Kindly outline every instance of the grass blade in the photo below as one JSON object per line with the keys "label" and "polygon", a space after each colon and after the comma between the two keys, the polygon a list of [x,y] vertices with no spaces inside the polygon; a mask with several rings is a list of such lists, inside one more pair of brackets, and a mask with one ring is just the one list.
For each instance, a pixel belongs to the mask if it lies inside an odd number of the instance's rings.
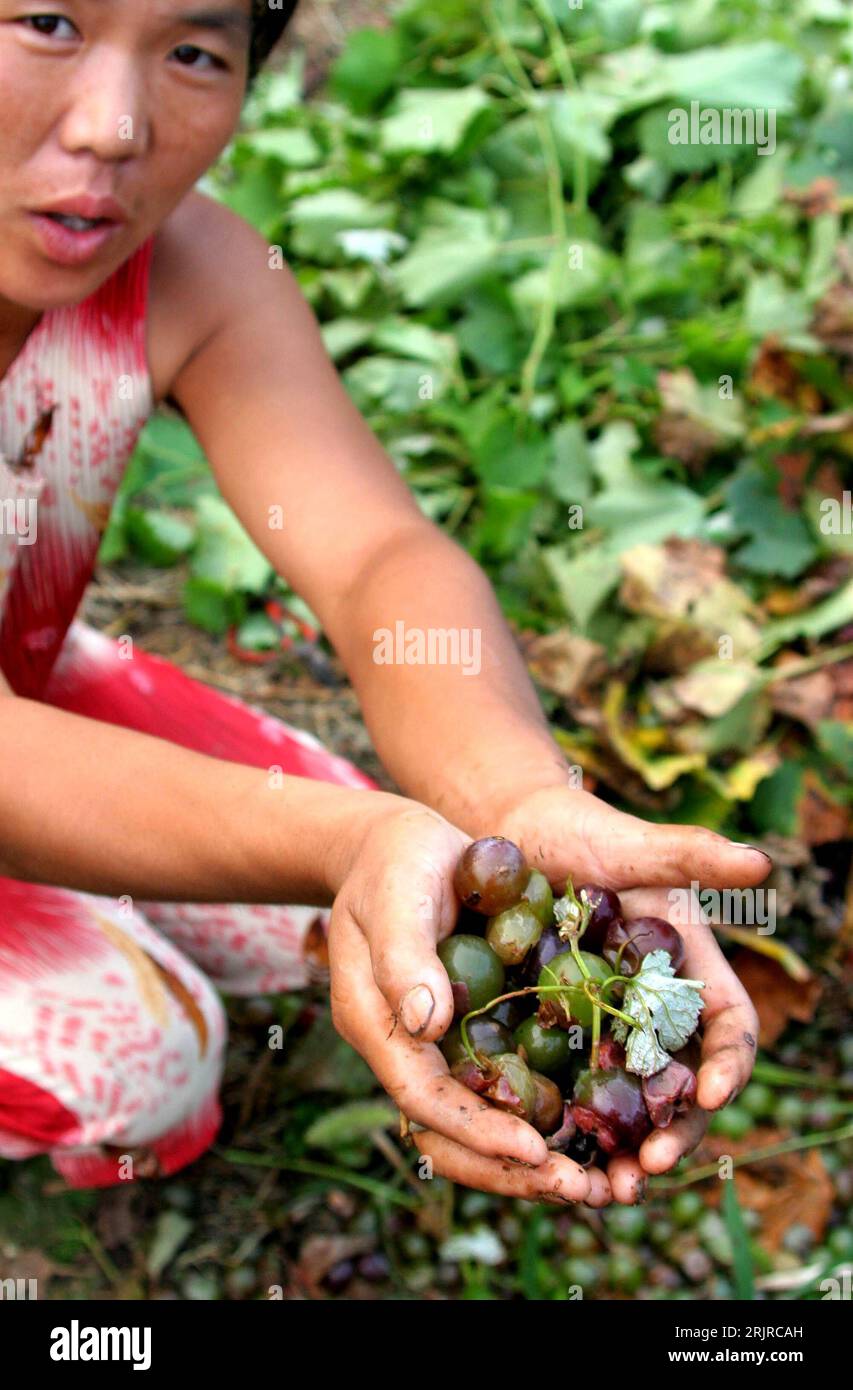
{"label": "grass blade", "polygon": [[755,1297],[754,1273],[748,1237],[737,1194],[734,1180],[727,1180],[724,1185],[722,1204],[722,1212],[732,1245],[734,1264],[734,1277],[736,1297],[742,1301],[754,1301]]}

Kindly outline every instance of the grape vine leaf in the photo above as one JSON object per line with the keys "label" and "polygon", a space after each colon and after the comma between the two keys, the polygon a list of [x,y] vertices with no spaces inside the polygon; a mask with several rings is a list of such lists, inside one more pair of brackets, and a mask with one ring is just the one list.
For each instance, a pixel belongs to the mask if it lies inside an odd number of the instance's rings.
{"label": "grape vine leaf", "polygon": [[658,950],[650,952],[643,960],[640,971],[628,981],[621,1010],[637,1023],[633,1028],[620,1019],[615,1021],[612,1032],[617,1041],[626,1042],[627,1070],[642,1076],[653,1076],[671,1061],[670,1053],[682,1048],[695,1031],[703,1004],[699,991],[705,986],[702,981],[676,977],[668,951]]}
{"label": "grape vine leaf", "polygon": [[[636,1027],[630,1030],[631,1034],[626,1047],[626,1069],[635,1074],[646,1077],[654,1075],[660,1071],[673,1059],[659,1044],[653,1027],[649,1021],[647,1026]],[[627,1032],[627,1026],[618,1020],[613,1029],[614,1037],[618,1037],[617,1030],[619,1026]],[[624,1041],[624,1034],[618,1039]]]}

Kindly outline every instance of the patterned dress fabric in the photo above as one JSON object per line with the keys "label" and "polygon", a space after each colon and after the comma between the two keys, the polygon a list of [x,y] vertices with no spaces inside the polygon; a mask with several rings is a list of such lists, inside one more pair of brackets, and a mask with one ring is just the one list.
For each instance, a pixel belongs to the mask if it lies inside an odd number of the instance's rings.
{"label": "patterned dress fabric", "polygon": [[[174,1172],[194,1160],[213,1142],[221,1121],[219,1094],[227,1030],[218,990],[243,996],[300,988],[317,975],[327,917],[313,908],[273,905],[139,903],[0,877],[0,1159],[24,1159],[44,1152],[72,1187],[94,1187]],[[147,242],[95,293],[77,306],[44,312],[0,383],[0,668],[15,695],[147,734],[222,759],[367,790],[373,782],[311,737],[257,709],[191,679],[170,663],[92,630],[75,619],[121,479],[153,403],[145,334],[153,239]],[[45,777],[53,754],[45,748]]]}

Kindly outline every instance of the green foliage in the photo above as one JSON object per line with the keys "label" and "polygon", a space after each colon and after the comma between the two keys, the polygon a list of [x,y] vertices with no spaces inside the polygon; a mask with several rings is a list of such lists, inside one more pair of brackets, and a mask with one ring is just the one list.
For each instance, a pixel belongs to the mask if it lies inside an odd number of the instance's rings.
{"label": "green foliage", "polygon": [[[353,33],[317,99],[302,99],[303,59],[261,77],[238,134],[204,185],[283,247],[317,316],[344,383],[431,518],[454,534],[489,573],[507,616],[535,634],[568,627],[599,644],[631,699],[570,752],[600,777],[602,747],[637,779],[616,792],[651,791],[647,812],[680,819],[699,806],[723,832],[735,811],[752,801],[760,827],[795,828],[804,762],[797,752],[780,760],[762,664],[793,643],[805,655],[853,620],[844,567],[805,604],[789,599],[826,559],[848,561],[853,542],[822,524],[827,470],[839,483],[851,454],[844,329],[825,322],[853,249],[848,220],[853,183],[849,67],[853,44],[852,12],[830,0],[744,0],[735,7],[695,0],[574,9],[545,0],[406,0],[386,28]],[[272,572],[224,511],[184,422],[160,416],[146,429],[104,544],[109,562],[134,551],[151,564],[173,564],[189,553],[188,618],[216,634],[238,625],[246,646],[269,648],[273,632],[260,611]],[[730,109],[757,119],[733,143],[673,140],[674,118],[724,122]],[[815,745],[816,767],[831,780],[849,764],[849,728],[829,715]],[[727,633],[748,676],[693,700]],[[809,205],[811,181],[827,174],[835,181],[833,199]],[[678,584],[686,564],[697,592],[680,612]],[[786,473],[790,456],[806,460],[793,487]],[[724,576],[711,577],[713,547],[722,552]],[[159,508],[182,508],[178,527]]]}

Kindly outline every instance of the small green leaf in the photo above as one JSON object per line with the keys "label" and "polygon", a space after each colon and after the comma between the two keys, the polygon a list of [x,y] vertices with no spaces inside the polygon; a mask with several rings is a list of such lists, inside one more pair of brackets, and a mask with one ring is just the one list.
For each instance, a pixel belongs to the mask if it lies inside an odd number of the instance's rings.
{"label": "small green leaf", "polygon": [[490,107],[489,97],[480,85],[452,89],[430,88],[414,88],[402,91],[396,100],[394,109],[382,122],[380,128],[380,145],[386,154],[452,154],[457,150],[475,117]]}
{"label": "small green leaf", "polygon": [[664,210],[645,203],[638,203],[630,209],[625,251],[626,292],[633,303],[661,294],[669,294],[680,289],[684,283],[686,259],[684,251],[675,240],[672,234],[669,217]]}
{"label": "small green leaf", "polygon": [[320,162],[322,153],[317,143],[307,130],[296,127],[284,127],[259,130],[239,135],[239,142],[254,154],[275,158],[290,168],[308,168]]}
{"label": "small green leaf", "polygon": [[590,495],[592,487],[592,473],[590,453],[584,431],[576,421],[569,421],[558,427],[551,436],[552,458],[547,475],[548,486],[555,497],[568,505],[585,503]]}
{"label": "small green leaf", "polygon": [[292,229],[292,244],[296,255],[325,262],[336,261],[342,253],[340,234],[349,231],[392,227],[396,209],[389,203],[376,204],[354,190],[343,187],[337,187],[306,195],[291,202],[286,211],[288,221]]}
{"label": "small green leaf", "polygon": [[[556,308],[563,309],[599,302],[614,273],[614,264],[610,256],[593,242],[573,237],[559,266],[554,299]],[[534,321],[552,295],[552,273],[550,265],[529,270],[511,286],[510,293],[520,317],[530,322]]]}
{"label": "small green leaf", "polygon": [[398,75],[402,60],[401,46],[398,31],[363,28],[351,34],[341,55],[333,66],[330,76],[330,86],[335,95],[347,102],[354,111],[362,114],[373,110],[391,90]]}
{"label": "small green leaf", "polygon": [[544,477],[548,465],[549,441],[538,429],[533,429],[517,418],[506,414],[495,419],[472,452],[475,470],[485,484],[524,489],[537,487]]}
{"label": "small green leaf", "polygon": [[763,832],[771,831],[786,837],[795,835],[798,827],[799,813],[798,809],[802,792],[804,772],[802,765],[792,760],[785,760],[771,776],[763,780],[757,788],[751,807],[751,816],[758,829]]}
{"label": "small green leaf", "polygon": [[676,976],[668,952],[656,949],[643,958],[639,973],[628,980],[621,1008],[622,1012],[637,1021],[633,1029],[620,1019],[614,1021],[613,1034],[617,1041],[627,1041],[627,1070],[642,1076],[650,1076],[661,1070],[672,1057],[668,1054],[679,1050],[695,1032],[703,1005],[700,992],[705,982]]}
{"label": "small green leaf", "polygon": [[822,752],[844,772],[848,778],[853,779],[853,723],[834,720],[824,720],[819,722],[816,728],[817,740]]}
{"label": "small green leaf", "polygon": [[256,612],[250,614],[240,626],[236,635],[237,644],[243,649],[261,651],[270,650],[278,645],[280,640],[280,634],[278,629],[265,612]]}
{"label": "small green leaf", "polygon": [[485,492],[482,513],[471,535],[470,547],[476,556],[501,559],[512,557],[523,547],[530,537],[533,520],[540,499],[536,492],[525,492],[492,483]]}
{"label": "small green leaf", "polygon": [[390,316],[379,321],[373,329],[372,344],[386,352],[445,367],[454,361],[456,356],[456,345],[451,334],[438,332],[428,326],[402,317]]}
{"label": "small green leaf", "polygon": [[853,578],[836,592],[810,609],[774,621],[764,626],[760,647],[754,655],[756,660],[762,661],[779,647],[804,636],[817,639],[853,621]]}
{"label": "small green leaf", "polygon": [[333,361],[338,361],[369,341],[373,330],[372,324],[365,320],[343,317],[325,324],[321,330],[326,349]]}
{"label": "small green leaf", "polygon": [[582,631],[586,629],[591,618],[606,598],[618,585],[621,574],[619,559],[614,555],[605,555],[599,547],[592,547],[575,556],[570,555],[565,546],[551,546],[543,549],[542,555],[543,561],[555,585],[566,612]]}
{"label": "small green leaf", "polygon": [[224,591],[238,591],[257,594],[264,592],[272,576],[272,567],[248,535],[231,509],[221,498],[206,496],[198,500],[196,509],[198,518],[199,540],[191,562],[191,572],[194,578],[202,579],[219,586]]}
{"label": "small green leaf", "polygon": [[195,536],[194,528],[174,514],[159,510],[131,506],[127,508],[125,524],[127,537],[137,554],[148,563],[160,567],[168,567],[175,564],[188,553],[192,546]]}
{"label": "small green leaf", "polygon": [[790,46],[767,40],[697,48],[692,52],[668,56],[665,65],[666,78],[670,92],[688,102],[695,100],[709,106],[755,109],[761,108],[774,114],[791,110],[804,66],[802,55]]}
{"label": "small green leaf", "polygon": [[493,268],[498,250],[497,239],[486,237],[472,241],[461,240],[453,231],[441,232],[430,230],[422,235],[406,255],[391,267],[388,277],[409,307],[423,307],[451,299],[479,281]]}
{"label": "small green leaf", "polygon": [[407,414],[423,410],[428,403],[442,399],[449,382],[448,368],[378,354],[373,356],[363,357],[345,372],[343,379],[358,405],[364,410],[378,404],[390,411]]}
{"label": "small green leaf", "polygon": [[203,578],[190,578],[184,587],[183,600],[185,613],[189,622],[215,636],[223,636],[232,625],[241,619],[245,610],[245,602],[239,594],[229,592],[216,582]]}
{"label": "small green leaf", "polygon": [[801,573],[817,556],[817,548],[806,524],[799,513],[790,511],[782,502],[770,477],[758,466],[748,466],[738,472],[727,487],[727,499],[735,527],[750,539],[734,553],[736,561],[745,568],[761,574],[777,574],[790,579]]}
{"label": "small green leaf", "polygon": [[210,190],[213,196],[271,238],[280,224],[282,210],[280,193],[281,171],[273,162],[261,159],[252,159],[242,171],[240,178],[224,186],[218,184]]}
{"label": "small green leaf", "polygon": [[457,325],[457,341],[462,352],[473,361],[480,370],[495,375],[509,373],[519,368],[524,356],[517,319],[508,297],[504,300],[499,294],[491,294],[485,286],[483,291],[472,293],[470,309]]}
{"label": "small green leaf", "polygon": [[355,1142],[368,1138],[373,1131],[391,1129],[399,1123],[399,1111],[388,1102],[367,1100],[352,1102],[335,1108],[317,1119],[304,1134],[305,1143],[310,1147],[334,1150],[351,1145]]}
{"label": "small green leaf", "polygon": [[783,345],[811,352],[816,345],[816,341],[807,330],[813,312],[805,296],[801,291],[789,289],[776,271],[754,274],[748,284],[744,302],[744,324],[755,339],[762,339],[772,334],[779,338]]}
{"label": "small green leaf", "polygon": [[599,494],[588,503],[585,512],[586,523],[603,529],[610,533],[610,549],[617,552],[641,543],[657,543],[673,536],[688,538],[696,534],[704,518],[702,498],[687,487],[664,480],[638,478],[628,486],[613,488]]}

